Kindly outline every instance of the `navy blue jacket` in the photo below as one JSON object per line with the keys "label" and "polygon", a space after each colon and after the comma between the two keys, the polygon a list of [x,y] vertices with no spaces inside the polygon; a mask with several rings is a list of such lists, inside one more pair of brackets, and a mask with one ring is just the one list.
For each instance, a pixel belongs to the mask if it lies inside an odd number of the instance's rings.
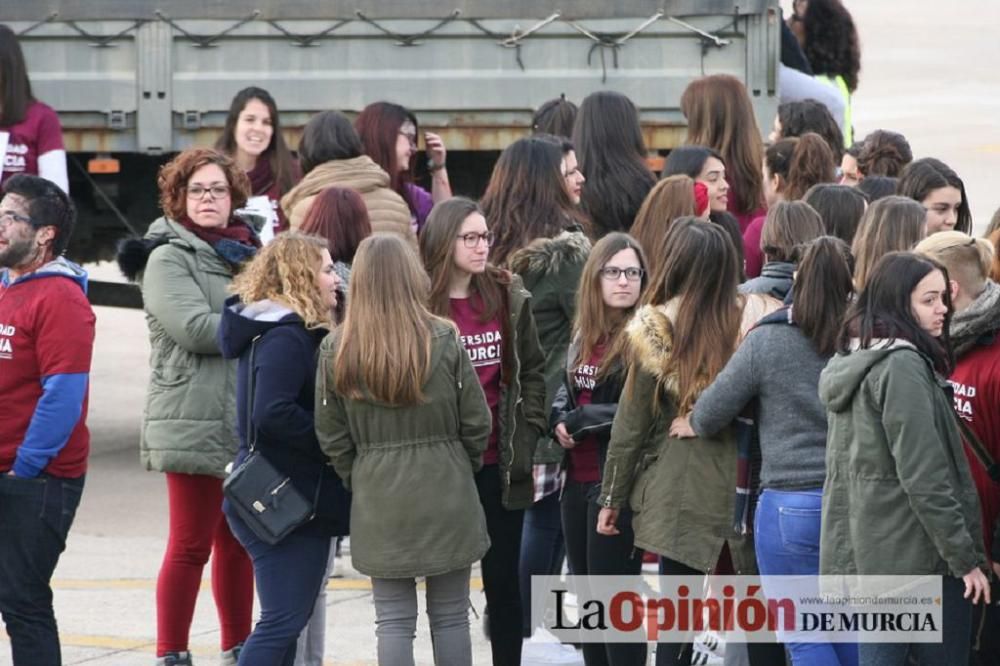
{"label": "navy blue jacket", "polygon": [[293,485],[310,500],[316,496],[317,485],[321,483],[315,518],[298,529],[302,533],[331,536],[348,534],[350,496],[319,446],[314,427],[314,393],[318,348],[326,330],[307,330],[301,318],[289,309],[268,301],[245,305],[236,297],[231,297],[224,308],[218,335],[220,349],[225,358],[239,358],[237,380],[237,429],[241,446],[234,464],[239,465],[248,454],[247,397],[251,345],[255,342],[253,369],[255,374],[254,397],[251,411],[253,426],[257,430],[256,449],[281,472],[288,475]]}

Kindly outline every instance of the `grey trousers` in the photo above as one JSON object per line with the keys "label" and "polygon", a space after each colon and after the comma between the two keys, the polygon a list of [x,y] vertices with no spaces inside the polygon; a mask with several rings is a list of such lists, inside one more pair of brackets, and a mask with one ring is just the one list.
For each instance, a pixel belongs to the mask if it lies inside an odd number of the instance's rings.
{"label": "grey trousers", "polygon": [[[426,578],[426,600],[436,666],[472,666],[472,655],[469,622],[469,583],[471,567],[464,567],[458,570]],[[379,666],[414,666],[413,641],[415,637],[418,611],[415,578],[397,579],[372,578],[373,598],[376,614],[376,629],[378,660]]]}
{"label": "grey trousers", "polygon": [[329,556],[324,582],[319,591],[310,620],[299,636],[296,647],[294,666],[323,666],[325,643],[327,583],[332,573],[335,560],[336,548],[339,537],[333,537],[331,541]]}

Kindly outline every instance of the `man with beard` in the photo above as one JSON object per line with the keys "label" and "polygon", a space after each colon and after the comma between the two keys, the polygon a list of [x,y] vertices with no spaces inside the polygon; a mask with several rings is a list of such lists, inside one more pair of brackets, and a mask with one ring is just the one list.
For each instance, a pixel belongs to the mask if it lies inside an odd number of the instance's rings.
{"label": "man with beard", "polygon": [[62,257],[75,223],[75,210],[67,195],[51,182],[36,176],[22,174],[10,178],[3,186],[3,197],[0,201],[0,400],[0,568],[0,611],[10,637],[14,665],[57,666],[61,660],[50,582],[82,494],[89,446],[86,418],[89,373],[95,332],[95,317],[85,294],[87,278],[84,270]]}

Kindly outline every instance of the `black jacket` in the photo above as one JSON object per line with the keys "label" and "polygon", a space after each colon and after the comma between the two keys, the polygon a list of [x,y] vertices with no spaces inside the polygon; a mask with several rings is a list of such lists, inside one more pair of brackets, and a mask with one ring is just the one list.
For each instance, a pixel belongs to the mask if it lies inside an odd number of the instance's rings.
{"label": "black jacket", "polygon": [[564,423],[569,434],[578,442],[591,435],[596,436],[599,448],[599,464],[602,474],[613,422],[624,383],[624,368],[619,365],[603,376],[592,391],[591,404],[578,406],[572,377],[575,367],[575,361],[580,349],[579,340],[573,340],[568,349],[563,383],[558,389],[550,412],[550,426],[553,430],[560,423]]}
{"label": "black jacket", "polygon": [[254,392],[251,413],[252,426],[256,431],[256,448],[275,467],[290,478],[293,485],[310,501],[319,492],[315,518],[297,529],[302,533],[327,536],[348,534],[350,496],[319,446],[315,430],[314,397],[318,347],[326,330],[306,330],[301,318],[286,308],[267,301],[245,306],[235,297],[230,297],[223,312],[218,337],[219,347],[226,358],[239,358],[237,377],[237,429],[241,445],[234,464],[239,465],[249,453],[247,431],[248,383],[251,347],[253,351]]}

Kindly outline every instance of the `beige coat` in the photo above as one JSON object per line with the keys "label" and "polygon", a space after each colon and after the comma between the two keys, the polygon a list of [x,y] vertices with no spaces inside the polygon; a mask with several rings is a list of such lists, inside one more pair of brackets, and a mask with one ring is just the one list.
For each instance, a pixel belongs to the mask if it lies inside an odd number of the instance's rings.
{"label": "beige coat", "polygon": [[401,196],[389,188],[390,180],[389,175],[365,154],[352,159],[328,161],[315,167],[290,191],[281,199],[281,206],[293,230],[301,226],[316,196],[327,188],[335,186],[353,189],[361,195],[367,208],[373,232],[397,232],[415,244],[416,240],[411,224],[411,213],[409,207]]}

